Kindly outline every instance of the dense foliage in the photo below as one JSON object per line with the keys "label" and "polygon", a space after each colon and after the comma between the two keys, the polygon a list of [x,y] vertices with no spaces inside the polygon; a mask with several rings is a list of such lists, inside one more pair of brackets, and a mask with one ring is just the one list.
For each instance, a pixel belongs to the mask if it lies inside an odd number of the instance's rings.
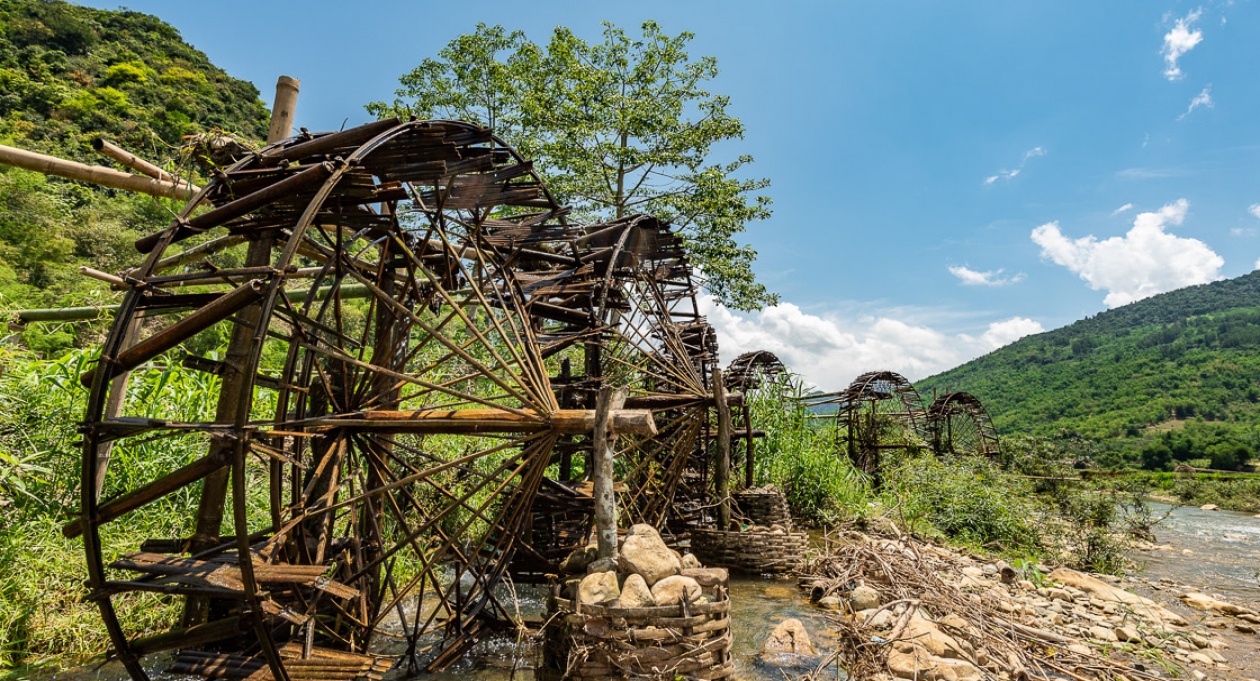
{"label": "dense foliage", "polygon": [[1104,465],[1142,465],[1154,469],[1170,469],[1180,462],[1232,471],[1258,454],[1260,442],[1260,271],[1235,279],[1173,291],[1093,316],[1056,330],[1028,337],[967,364],[917,383],[920,392],[948,388],[973,393],[985,403],[1000,433],[1051,436],[1064,431],[1101,441],[1105,447],[1096,463]]}
{"label": "dense foliage", "polygon": [[[90,141],[101,135],[137,154],[187,175],[186,169],[177,168],[182,137],[217,128],[253,141],[265,137],[268,116],[253,84],[232,78],[211,64],[205,55],[183,42],[177,31],[157,18],[136,12],[99,10],[48,0],[0,0],[0,143],[99,166],[113,163],[91,151]],[[111,296],[104,286],[76,273],[81,264],[113,272],[136,262],[133,239],[168,224],[174,204],[149,197],[129,194],[0,166],[0,309],[100,303]],[[77,340],[71,330],[48,327],[28,329],[23,338],[31,348],[49,353],[69,347]]]}
{"label": "dense foliage", "polygon": [[770,198],[757,193],[769,186],[768,180],[744,177],[752,157],[742,156],[722,160],[715,148],[743,137],[744,124],[728,113],[729,98],[709,92],[707,86],[718,74],[714,57],[692,58],[686,50],[693,34],[666,35],[654,21],[643,23],[641,37],[632,37],[612,24],[604,24],[603,41],[588,43],[563,26],[556,28],[546,46],[533,43],[521,32],[480,24],[474,33],[461,36],[402,77],[395,102],[374,102],[367,107],[373,114],[463,119],[485,124],[536,163],[561,203],[572,206],[579,220],[608,219],[634,213],[651,214],[672,222],[682,233],[694,264],[706,274],[706,288],[728,306],[750,311],[777,300],[755,277],[751,267],[757,253],[735,239],[749,223],[769,218]]}

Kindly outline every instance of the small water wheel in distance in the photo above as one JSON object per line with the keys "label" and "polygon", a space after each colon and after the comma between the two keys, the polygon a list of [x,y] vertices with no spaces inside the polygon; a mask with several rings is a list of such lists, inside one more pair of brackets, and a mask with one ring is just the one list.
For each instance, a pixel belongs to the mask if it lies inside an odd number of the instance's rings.
{"label": "small water wheel in distance", "polygon": [[[98,603],[116,655],[137,681],[173,655],[171,670],[213,677],[269,676],[276,679],[378,678],[398,655],[429,669],[445,668],[473,641],[489,615],[508,615],[494,588],[514,552],[559,438],[590,432],[593,412],[559,405],[531,304],[540,299],[515,275],[529,258],[572,258],[575,234],[529,164],[484,128],[458,122],[389,120],[327,135],[307,135],[270,146],[233,166],[210,182],[169,228],[136,243],[147,259],[126,277],[130,285],[95,369],[82,378],[91,390],[84,424],[82,514],[64,530],[85,540],[90,598]],[[176,360],[204,374],[211,398],[181,411],[128,391],[131,373],[159,371]],[[215,334],[227,340],[224,355],[174,353],[186,341],[212,347]],[[622,432],[651,429],[626,411]],[[157,527],[165,536],[136,536],[140,529]],[[173,245],[209,238],[181,251]]]}
{"label": "small water wheel in distance", "polygon": [[876,485],[880,484],[882,451],[904,449],[919,442],[926,444],[929,436],[926,425],[926,412],[921,398],[911,383],[898,373],[887,371],[874,371],[860,375],[844,390],[837,393],[811,396],[811,406],[836,404],[837,435],[842,448],[856,467],[871,476]]}
{"label": "small water wheel in distance", "polygon": [[999,438],[988,414],[979,399],[966,392],[947,392],[934,399],[928,410],[928,418],[934,451],[938,455],[953,454],[995,457],[1000,454]]}

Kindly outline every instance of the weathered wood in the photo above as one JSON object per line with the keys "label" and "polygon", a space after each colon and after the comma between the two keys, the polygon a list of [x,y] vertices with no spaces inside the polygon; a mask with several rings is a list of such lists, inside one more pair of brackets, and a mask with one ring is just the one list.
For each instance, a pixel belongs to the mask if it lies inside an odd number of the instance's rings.
{"label": "weathered wood", "polygon": [[626,394],[625,389],[615,389],[611,386],[605,385],[600,388],[594,413],[593,454],[594,466],[592,478],[598,557],[602,559],[615,559],[617,551],[617,510],[614,489],[614,469],[613,464],[617,431],[613,423],[613,416],[625,402]]}
{"label": "weathered wood", "polygon": [[716,457],[714,472],[715,493],[718,501],[718,528],[724,530],[729,529],[731,518],[730,485],[729,477],[731,453],[731,427],[730,408],[726,398],[726,391],[721,368],[714,368],[712,378],[715,408],[717,412]]}
{"label": "weathered wood", "polygon": [[174,347],[191,337],[256,302],[263,294],[263,284],[261,280],[253,280],[221,296],[212,303],[201,308],[159,332],[121,352],[111,361],[103,360],[97,367],[82,374],[80,378],[83,385],[90,387],[98,371],[104,366],[107,378],[132,369]]}
{"label": "weathered wood", "polygon": [[[475,409],[411,411],[383,410],[364,411],[344,416],[309,419],[305,424],[314,427],[349,427],[386,432],[441,433],[475,433],[516,432],[523,433],[550,430],[560,434],[581,434],[594,432],[598,421],[597,410],[563,409],[545,415],[526,410],[511,411],[488,408]],[[608,422],[613,432],[650,436],[657,433],[655,421],[651,411],[618,409],[610,412]]]}
{"label": "weathered wood", "polygon": [[[211,473],[224,467],[226,463],[226,457],[212,454],[201,458],[135,490],[103,505],[97,510],[97,521],[101,523],[112,521],[134,510],[163,497],[171,492],[203,478]],[[68,538],[80,537],[84,530],[83,518],[78,518],[62,526],[62,534]]]}
{"label": "weathered wood", "polygon": [[314,165],[262,189],[194,217],[178,221],[165,230],[148,235],[135,241],[135,248],[142,253],[149,253],[161,242],[167,232],[175,229],[170,242],[175,243],[233,220],[282,199],[290,198],[294,194],[310,190],[330,177],[336,168],[332,164],[326,162]]}
{"label": "weathered wood", "polygon": [[161,181],[185,186],[193,192],[199,192],[200,188],[187,181],[170,174],[158,166],[131,153],[107,141],[99,136],[91,142],[92,147],[101,154],[129,167],[142,174]]}
{"label": "weathered wood", "polygon": [[93,166],[3,145],[0,145],[0,163],[36,172],[128,191],[133,191],[159,197],[186,201],[195,195],[195,191],[185,183],[179,184],[131,174],[102,166]]}

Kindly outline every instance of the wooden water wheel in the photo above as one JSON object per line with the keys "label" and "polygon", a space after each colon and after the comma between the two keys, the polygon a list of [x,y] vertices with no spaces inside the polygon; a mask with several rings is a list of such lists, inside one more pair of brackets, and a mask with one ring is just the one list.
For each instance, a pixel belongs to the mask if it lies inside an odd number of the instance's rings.
{"label": "wooden water wheel", "polygon": [[[84,422],[82,512],[64,531],[85,541],[91,599],[98,603],[116,655],[138,681],[157,655],[173,650],[173,671],[216,677],[269,676],[276,679],[378,678],[400,654],[414,666],[442,670],[473,642],[487,619],[510,617],[497,586],[515,555],[537,555],[533,510],[541,489],[571,489],[579,478],[573,457],[594,427],[591,395],[603,383],[630,388],[630,399],[612,420],[629,441],[622,478],[628,518],[661,523],[677,485],[677,455],[692,452],[710,401],[703,367],[713,359],[680,243],[667,227],[646,217],[586,230],[571,228],[529,163],[483,128],[459,122],[388,120],[328,135],[305,135],[272,145],[220,173],[188,204],[170,227],[136,243],[147,259],[124,277],[128,288],[96,368],[82,377],[91,390]],[[205,374],[215,398],[182,414],[127,392],[131,373],[161,370],[176,360]],[[141,460],[155,442],[174,455],[151,463],[141,477],[109,465],[119,455]],[[169,536],[134,539],[134,530],[158,517],[169,527]],[[224,354],[178,354],[180,347],[213,347],[215,335],[227,340]]]}
{"label": "wooden water wheel", "polygon": [[809,398],[811,406],[836,405],[837,436],[841,442],[841,447],[858,469],[872,476],[873,482],[879,485],[882,453],[887,450],[903,449],[928,440],[924,405],[921,398],[911,383],[899,374],[887,371],[873,371],[858,376],[845,390],[835,393],[814,395]]}
{"label": "wooden water wheel", "polygon": [[966,392],[947,392],[934,399],[927,413],[934,451],[937,455],[954,454],[966,455],[995,456],[1001,454],[997,433],[987,412],[979,399]]}
{"label": "wooden water wheel", "polygon": [[[91,598],[99,605],[116,655],[138,681],[159,655],[174,650],[174,670],[212,677],[339,678],[378,677],[397,655],[436,671],[456,659],[490,615],[509,615],[495,588],[516,550],[559,439],[583,437],[593,429],[593,413],[551,386],[554,364],[583,337],[604,348],[620,337],[553,308],[552,291],[530,279],[543,261],[582,267],[574,250],[578,237],[529,164],[484,128],[459,122],[390,120],[328,135],[304,135],[269,147],[217,175],[166,230],[136,242],[148,259],[125,277],[129,287],[96,368],[82,377],[91,390],[84,422],[82,509],[65,533],[84,536]],[[175,360],[206,374],[215,399],[180,414],[127,393],[131,372],[160,371]],[[138,458],[156,442],[176,453],[136,475],[109,466],[114,454]],[[614,415],[618,430],[650,441],[651,411],[626,409]],[[181,342],[226,337],[226,353],[176,355]],[[135,541],[130,531],[147,515],[163,518],[170,535]],[[643,387],[638,398],[650,404],[661,391]],[[546,320],[558,317],[572,329],[550,328]],[[129,631],[121,622],[145,622],[144,631]],[[172,246],[206,238],[184,251]]]}
{"label": "wooden water wheel", "polygon": [[[742,354],[732,361],[725,375],[727,389],[744,394],[744,399],[740,408],[732,411],[732,438],[738,440],[743,450],[743,457],[732,465],[742,466],[744,472],[744,486],[751,489],[755,483],[755,440],[766,433],[762,430],[755,429],[752,407],[754,393],[764,390],[775,390],[788,375],[786,368],[776,355],[768,351],[758,350]],[[731,451],[738,451],[740,447],[733,441]]]}

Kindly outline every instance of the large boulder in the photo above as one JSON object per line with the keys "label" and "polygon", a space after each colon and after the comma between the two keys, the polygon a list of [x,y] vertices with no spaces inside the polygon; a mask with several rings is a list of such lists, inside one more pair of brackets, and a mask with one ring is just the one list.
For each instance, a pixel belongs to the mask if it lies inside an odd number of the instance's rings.
{"label": "large boulder", "polygon": [[673,575],[662,579],[652,586],[651,594],[657,605],[673,605],[681,602],[685,598],[689,603],[701,597],[701,588],[694,578],[678,575]]}
{"label": "large boulder", "polygon": [[631,527],[621,547],[619,559],[619,569],[625,573],[633,573],[641,575],[649,586],[655,585],[658,581],[670,576],[677,575],[681,569],[681,562],[672,550],[666,545],[652,526],[645,524],[636,524]]}
{"label": "large boulder", "polygon": [[801,622],[795,618],[788,618],[781,622],[770,634],[761,646],[759,657],[762,662],[777,666],[798,667],[808,663],[809,659],[817,656],[817,652],[813,645],[808,633]]}
{"label": "large boulder", "polygon": [[620,604],[622,608],[638,608],[655,606],[656,602],[650,589],[641,575],[631,574],[625,580],[621,587]]}
{"label": "large boulder", "polygon": [[618,598],[620,594],[616,572],[609,571],[592,573],[583,578],[578,586],[578,601],[582,604],[600,604]]}

